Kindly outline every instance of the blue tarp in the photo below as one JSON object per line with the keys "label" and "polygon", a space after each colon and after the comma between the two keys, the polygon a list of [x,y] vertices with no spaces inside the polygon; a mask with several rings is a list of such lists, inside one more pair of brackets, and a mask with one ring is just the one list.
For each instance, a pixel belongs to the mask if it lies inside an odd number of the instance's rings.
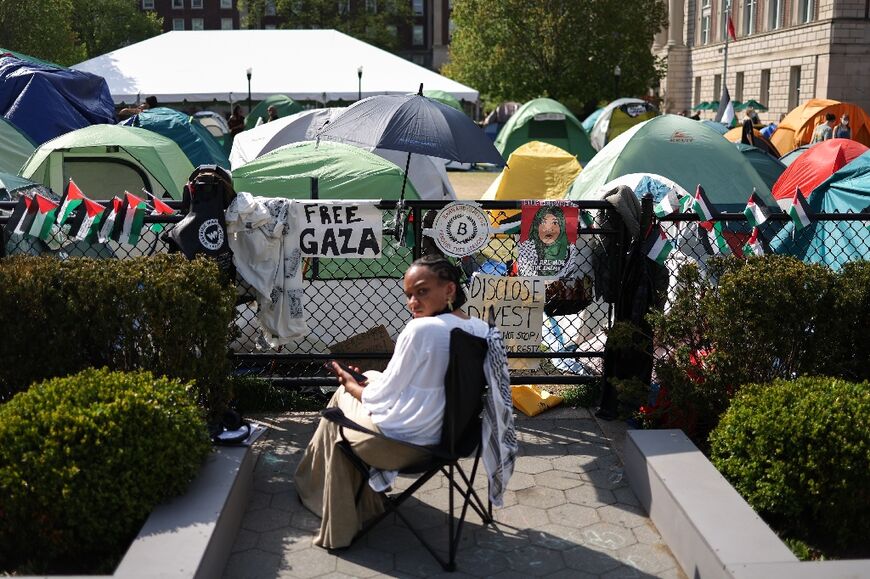
{"label": "blue tarp", "polygon": [[[846,262],[870,258],[870,228],[865,221],[814,221],[805,229],[795,232],[793,224],[789,222],[771,244],[773,252],[793,255],[807,262],[825,263],[837,272]],[[870,212],[870,151],[867,151],[832,175],[813,190],[807,200],[812,211],[816,213],[849,213]]]}
{"label": "blue tarp", "polygon": [[118,124],[146,129],[159,134],[172,140],[182,149],[194,167],[211,164],[216,164],[226,169],[230,168],[228,157],[221,146],[205,127],[193,121],[191,117],[180,112],[166,107],[160,107],[146,110]]}
{"label": "blue tarp", "polygon": [[67,132],[95,124],[114,123],[114,105],[106,81],[100,76],[75,70],[59,68],[46,64],[22,60],[4,52],[0,57],[0,114],[15,125],[35,143],[40,144]]}

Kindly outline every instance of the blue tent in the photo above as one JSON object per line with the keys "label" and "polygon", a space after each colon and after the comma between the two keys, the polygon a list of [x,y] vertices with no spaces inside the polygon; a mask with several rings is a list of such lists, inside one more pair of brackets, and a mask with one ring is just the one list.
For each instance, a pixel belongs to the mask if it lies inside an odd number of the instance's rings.
{"label": "blue tent", "polygon": [[[837,272],[846,262],[870,259],[870,229],[865,221],[813,221],[809,227],[795,233],[792,222],[786,225],[771,245],[774,252],[793,255],[807,262],[826,264]],[[807,200],[812,211],[816,213],[849,213],[870,212],[870,151],[867,151],[832,175],[813,190]]]}
{"label": "blue tent", "polygon": [[206,128],[189,116],[175,110],[164,107],[145,110],[118,124],[146,129],[159,134],[172,140],[181,148],[194,167],[210,164],[217,164],[226,169],[230,169],[230,163],[226,154],[221,146]]}
{"label": "blue tent", "polygon": [[16,126],[35,143],[40,144],[67,132],[100,123],[114,123],[114,104],[105,80],[101,77],[88,73],[20,59],[8,53],[1,53],[0,58],[0,114]]}
{"label": "blue tent", "polygon": [[779,177],[785,171],[786,167],[780,160],[761,149],[755,147],[751,145],[740,143],[735,143],[737,148],[752,165],[758,174],[771,190]]}
{"label": "blue tent", "polygon": [[602,107],[597,109],[582,121],[582,125],[587,134],[591,133],[592,129],[600,115],[604,112],[604,107]]}

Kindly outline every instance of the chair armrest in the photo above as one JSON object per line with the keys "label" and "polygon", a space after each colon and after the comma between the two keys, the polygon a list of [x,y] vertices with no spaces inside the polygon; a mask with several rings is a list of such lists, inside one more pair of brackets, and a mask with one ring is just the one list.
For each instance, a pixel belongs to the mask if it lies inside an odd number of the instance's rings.
{"label": "chair armrest", "polygon": [[336,407],[330,407],[321,411],[321,416],[325,419],[336,424],[340,427],[346,428],[373,436],[425,452],[438,458],[448,459],[452,458],[440,448],[431,446],[424,446],[388,437],[382,433],[371,430],[355,422],[346,416],[340,408]]}

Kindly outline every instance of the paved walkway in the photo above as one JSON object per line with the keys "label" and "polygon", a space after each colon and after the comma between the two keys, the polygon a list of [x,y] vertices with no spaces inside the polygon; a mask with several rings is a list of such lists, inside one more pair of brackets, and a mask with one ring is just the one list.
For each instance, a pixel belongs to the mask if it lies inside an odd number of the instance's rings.
{"label": "paved walkway", "polygon": [[[686,578],[652,524],[645,515],[623,477],[620,451],[625,429],[618,423],[598,423],[586,410],[557,409],[535,418],[518,417],[516,424],[521,452],[506,495],[505,508],[494,510],[496,526],[484,527],[477,515],[470,510],[457,557],[458,571],[444,577],[560,577],[582,579],[594,577],[617,578]],[[301,506],[293,487],[292,474],[316,425],[317,415],[296,413],[265,418],[271,429],[258,443],[253,493],[225,571],[225,579],[304,577],[429,577],[441,575],[443,570],[402,524],[388,518],[358,544],[334,555],[310,544],[319,520]],[[443,477],[435,477],[402,507],[428,536],[446,546],[446,520],[447,494]],[[485,476],[479,476],[475,486],[485,490]]]}

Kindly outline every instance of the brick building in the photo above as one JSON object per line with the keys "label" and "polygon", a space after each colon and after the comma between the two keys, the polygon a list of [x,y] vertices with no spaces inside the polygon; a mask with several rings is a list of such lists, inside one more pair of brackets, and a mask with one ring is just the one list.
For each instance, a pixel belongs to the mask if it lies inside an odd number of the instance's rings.
{"label": "brick building", "polygon": [[763,121],[776,121],[798,104],[811,98],[826,98],[855,103],[870,112],[870,3],[866,0],[669,0],[669,26],[654,37],[653,53],[667,59],[667,75],[659,88],[667,112],[679,112],[704,101],[719,100],[721,93],[727,18],[730,13],[736,33],[736,41],[729,41],[726,83],[733,101],[755,99],[771,109],[760,115]]}
{"label": "brick building", "polygon": [[[418,64],[437,70],[447,60],[447,48],[452,30],[450,19],[452,0],[409,0],[412,21],[406,26],[399,27],[394,31],[399,40],[396,53]],[[243,20],[238,8],[238,0],[138,0],[143,11],[154,11],[164,18],[164,31],[177,30],[196,30],[239,29]],[[266,0],[264,15],[259,26],[266,29],[280,28],[284,21],[276,14],[275,0]],[[341,0],[339,3],[349,18],[357,10],[378,10],[378,0]]]}

